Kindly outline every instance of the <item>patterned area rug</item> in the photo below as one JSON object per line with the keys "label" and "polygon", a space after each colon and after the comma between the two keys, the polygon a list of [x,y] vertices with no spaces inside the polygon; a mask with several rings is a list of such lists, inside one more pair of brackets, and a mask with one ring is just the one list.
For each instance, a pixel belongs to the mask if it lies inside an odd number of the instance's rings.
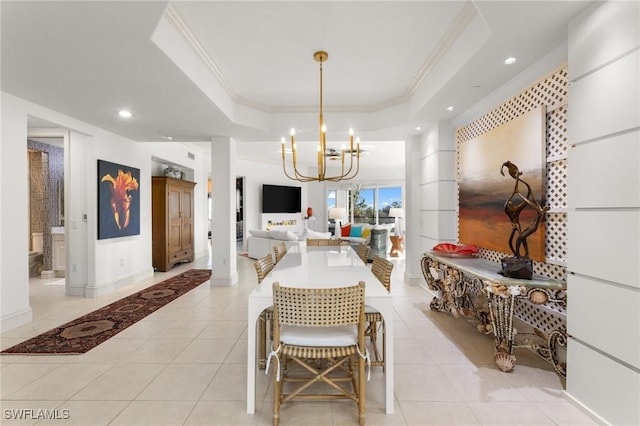
{"label": "patterned area rug", "polygon": [[142,319],[172,301],[193,289],[209,279],[212,271],[208,269],[192,269],[113,303],[51,330],[4,350],[1,354],[80,354],[86,352]]}

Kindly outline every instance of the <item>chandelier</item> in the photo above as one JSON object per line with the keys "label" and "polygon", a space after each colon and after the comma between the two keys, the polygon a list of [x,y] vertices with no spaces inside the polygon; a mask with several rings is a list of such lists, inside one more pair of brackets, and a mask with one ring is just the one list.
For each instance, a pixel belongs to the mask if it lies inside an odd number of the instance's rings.
{"label": "chandelier", "polygon": [[[323,69],[321,64],[329,58],[327,52],[321,51],[314,52],[314,59],[320,63],[320,101],[319,124],[320,128],[319,139],[319,144],[317,150],[317,176],[308,176],[299,172],[297,166],[297,151],[295,139],[295,129],[291,128],[290,136],[293,176],[287,172],[285,153],[285,146],[286,142],[284,136],[281,141],[282,143],[281,149],[283,170],[285,175],[290,179],[302,182],[319,181],[317,182],[328,181],[337,182],[343,180],[353,179],[359,173],[360,149],[360,143],[359,138],[356,138],[356,147],[354,151],[354,138],[353,129],[349,129],[349,147],[348,152],[344,146],[341,149],[340,159],[341,163],[341,171],[339,175],[327,176],[327,159],[324,157],[327,153],[326,134],[326,127],[323,116],[322,73]],[[349,165],[347,170],[345,170],[345,158],[348,154],[349,160]],[[356,165],[354,170],[354,156]]]}

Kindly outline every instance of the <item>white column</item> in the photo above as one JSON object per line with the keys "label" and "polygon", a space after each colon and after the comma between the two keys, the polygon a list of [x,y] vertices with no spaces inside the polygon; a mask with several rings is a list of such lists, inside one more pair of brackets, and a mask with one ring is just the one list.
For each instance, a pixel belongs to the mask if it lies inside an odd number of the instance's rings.
{"label": "white column", "polygon": [[99,295],[100,289],[96,287],[96,263],[97,203],[88,201],[97,199],[97,186],[88,187],[87,182],[97,182],[97,168],[94,160],[95,156],[94,141],[92,137],[75,131],[69,131],[65,148],[65,216],[66,250],[67,254],[66,267],[65,294],[76,296],[95,297]]}
{"label": "white column", "polygon": [[236,199],[235,187],[236,171],[236,143],[233,139],[225,137],[213,137],[211,145],[212,204],[212,271],[211,286],[232,286],[238,283],[235,225],[236,221],[235,213]]}
{"label": "white column", "polygon": [[405,172],[404,217],[401,219],[404,220],[405,240],[405,267],[404,282],[419,284],[422,280],[422,273],[420,267],[420,260],[422,252],[421,246],[420,227],[421,218],[420,205],[420,147],[421,139],[420,135],[416,135],[405,141]]}
{"label": "white column", "polygon": [[[409,212],[406,216],[407,250],[406,277],[417,283],[425,284],[419,263],[422,253],[429,250],[439,242],[457,242],[457,217],[455,135],[450,122],[439,122],[425,129],[424,133],[411,139],[410,144],[411,148],[406,150],[406,156],[406,164],[411,164],[412,170],[407,171],[406,181],[413,200],[407,200]],[[411,238],[417,238],[418,241],[411,242]]]}
{"label": "white column", "polygon": [[602,419],[603,423],[625,425],[640,424],[640,271],[640,28],[640,4],[636,2],[606,2],[589,8],[569,23],[569,83],[568,135],[572,145],[568,153],[568,290],[569,310],[568,314],[567,393]]}

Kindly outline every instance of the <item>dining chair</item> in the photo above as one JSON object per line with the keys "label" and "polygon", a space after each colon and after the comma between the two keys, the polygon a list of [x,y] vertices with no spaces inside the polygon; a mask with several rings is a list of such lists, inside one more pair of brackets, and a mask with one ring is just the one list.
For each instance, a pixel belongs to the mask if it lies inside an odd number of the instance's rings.
{"label": "dining chair", "polygon": [[[264,369],[266,365],[267,339],[267,323],[273,326],[273,307],[268,307],[259,315],[258,322],[258,366],[260,369]],[[273,268],[274,266],[271,254],[268,254],[263,257],[256,260],[254,263],[258,279],[258,284],[260,284]]]}
{"label": "dining chair", "polygon": [[305,241],[307,241],[307,246],[337,246],[341,245],[342,241],[338,239],[309,239],[309,238]]}
{"label": "dining chair", "polygon": [[[357,285],[339,288],[306,288],[284,287],[277,282],[273,282],[274,322],[274,337],[272,349],[267,362],[267,371],[272,358],[277,363],[274,375],[273,426],[279,426],[281,404],[294,400],[323,400],[350,399],[357,403],[360,426],[365,424],[365,365],[368,360],[364,335],[364,305],[365,283],[361,281]],[[357,364],[357,373],[353,367]]]}
{"label": "dining chair", "polygon": [[[373,358],[371,365],[383,367],[383,371],[385,371],[384,356],[386,349],[386,333],[384,319],[379,311],[369,306],[365,306],[365,319],[366,325],[365,336],[368,336],[371,342],[373,354]],[[372,264],[372,272],[376,277],[380,281],[387,291],[390,291],[391,283],[391,275],[393,268],[393,263],[379,256],[374,256]],[[377,341],[379,327],[382,327],[382,354],[378,349]]]}
{"label": "dining chair", "polygon": [[274,263],[277,264],[287,252],[287,248],[285,243],[286,242],[282,241],[278,243],[276,243],[273,247],[274,256],[275,260]]}
{"label": "dining chair", "polygon": [[254,262],[254,266],[256,270],[259,285],[261,282],[269,272],[273,269],[274,265],[272,255],[268,254],[263,257],[258,259]]}
{"label": "dining chair", "polygon": [[356,252],[362,261],[366,264],[368,263],[369,247],[367,244],[361,243],[357,246]]}

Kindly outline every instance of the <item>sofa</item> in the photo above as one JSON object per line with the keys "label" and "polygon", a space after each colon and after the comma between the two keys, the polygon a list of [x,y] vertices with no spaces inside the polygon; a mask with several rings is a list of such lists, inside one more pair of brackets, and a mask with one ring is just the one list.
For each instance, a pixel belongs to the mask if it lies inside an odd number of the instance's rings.
{"label": "sofa", "polygon": [[257,259],[273,253],[273,246],[279,242],[284,241],[287,249],[297,248],[306,244],[306,238],[330,238],[332,234],[316,232],[309,229],[305,228],[303,232],[299,234],[292,231],[274,230],[249,230],[250,235],[247,239],[247,244],[248,258]]}
{"label": "sofa", "polygon": [[354,247],[362,243],[369,245],[370,249],[368,259],[372,260],[375,255],[386,257],[387,249],[391,247],[390,237],[394,226],[393,224],[376,225],[366,224],[354,224],[348,223],[341,226],[340,239],[350,242],[348,243]]}

